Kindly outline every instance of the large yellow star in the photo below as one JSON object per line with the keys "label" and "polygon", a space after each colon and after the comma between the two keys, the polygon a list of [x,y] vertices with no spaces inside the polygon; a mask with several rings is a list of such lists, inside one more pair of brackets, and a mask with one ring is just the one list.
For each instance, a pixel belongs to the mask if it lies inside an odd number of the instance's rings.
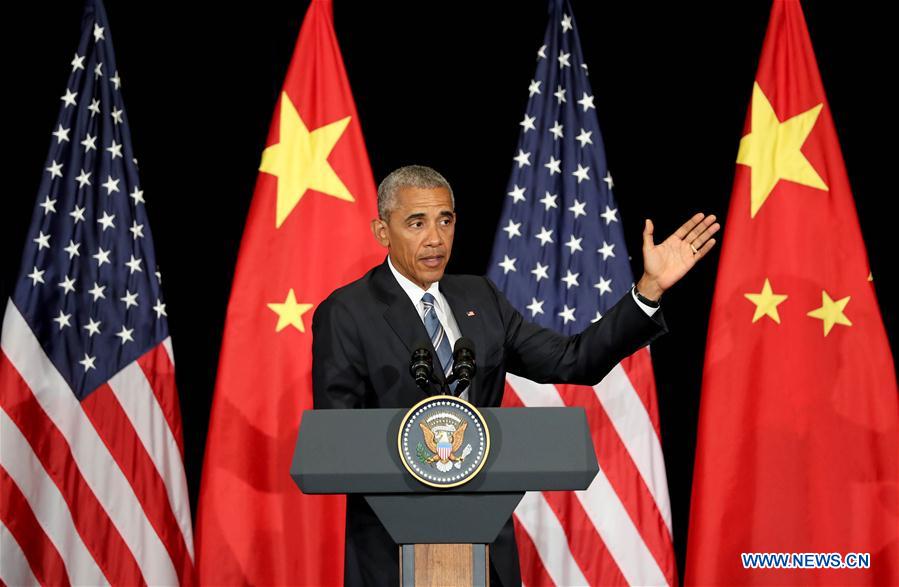
{"label": "large yellow star", "polygon": [[786,295],[775,294],[772,289],[769,281],[766,277],[761,293],[747,293],[743,295],[752,302],[756,306],[752,321],[754,323],[764,316],[768,316],[777,323],[780,324],[780,319],[777,306],[789,297]]}
{"label": "large yellow star", "polygon": [[823,190],[829,189],[800,150],[815,124],[823,105],[819,104],[810,109],[783,122],[779,118],[757,82],[754,85],[751,109],[751,132],[741,139],[736,162],[751,167],[751,218],[755,216],[780,179]]}
{"label": "large yellow star", "polygon": [[305,333],[305,326],[302,318],[303,314],[313,307],[313,304],[301,304],[297,302],[294,290],[291,288],[288,293],[284,303],[270,303],[266,305],[279,316],[278,322],[276,326],[276,332],[279,332],[288,326],[293,326],[302,333]]}
{"label": "large yellow star", "polygon": [[278,177],[276,219],[278,229],[309,188],[353,203],[354,198],[328,162],[328,157],[352,118],[348,117],[309,131],[286,92],[282,92],[280,112],[279,142],[266,148],[262,155],[260,170]]}
{"label": "large yellow star", "polygon": [[827,336],[835,324],[839,324],[848,326],[852,326],[851,321],[847,318],[843,312],[850,300],[851,295],[836,301],[832,300],[826,291],[822,291],[822,306],[806,314],[811,317],[823,320],[824,335]]}

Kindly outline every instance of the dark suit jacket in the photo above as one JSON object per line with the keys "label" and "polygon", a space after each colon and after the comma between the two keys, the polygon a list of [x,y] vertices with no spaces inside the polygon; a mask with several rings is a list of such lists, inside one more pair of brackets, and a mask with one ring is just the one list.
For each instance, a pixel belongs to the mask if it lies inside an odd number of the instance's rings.
{"label": "dark suit jacket", "polygon": [[[469,389],[469,401],[478,406],[494,407],[500,405],[507,370],[538,382],[561,382],[594,385],[621,360],[666,330],[659,311],[651,319],[628,294],[603,317],[580,334],[569,338],[526,321],[486,277],[446,274],[439,284],[462,334],[474,342],[478,369]],[[360,279],[335,291],[317,307],[313,320],[313,376],[315,408],[407,408],[426,397],[408,373],[409,358],[416,342],[430,339],[415,308],[394,277],[385,261]],[[398,585],[398,548],[361,496],[348,496],[345,579],[347,585]],[[521,584],[516,544],[510,519],[490,549],[493,579],[508,587]]]}

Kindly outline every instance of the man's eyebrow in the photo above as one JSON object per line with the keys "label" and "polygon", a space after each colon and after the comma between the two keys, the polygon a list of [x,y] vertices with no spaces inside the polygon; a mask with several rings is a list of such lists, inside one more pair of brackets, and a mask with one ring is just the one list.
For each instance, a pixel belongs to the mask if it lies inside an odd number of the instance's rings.
{"label": "man's eyebrow", "polygon": [[[417,212],[409,215],[405,218],[405,221],[408,221],[416,219],[421,219],[426,217],[426,213],[422,212]],[[438,215],[442,217],[450,217],[454,216],[454,212],[451,210],[442,210]]]}

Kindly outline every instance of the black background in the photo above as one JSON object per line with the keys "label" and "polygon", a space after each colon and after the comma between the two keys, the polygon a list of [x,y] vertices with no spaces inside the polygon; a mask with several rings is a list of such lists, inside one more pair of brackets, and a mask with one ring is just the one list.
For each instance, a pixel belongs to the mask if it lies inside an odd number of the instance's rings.
{"label": "black background", "polygon": [[[126,106],[162,271],[184,420],[187,476],[194,509],[223,323],[238,247],[271,117],[307,3],[193,3],[108,1],[107,7]],[[526,101],[546,23],[545,2],[530,0],[511,3],[336,1],[334,22],[377,181],[399,165],[421,163],[438,168],[455,187],[459,224],[450,272],[485,273]],[[593,88],[635,274],[640,275],[640,234],[644,217],[654,219],[658,235],[667,235],[696,210],[726,216],[737,150],[770,9],[770,2],[575,2],[574,9]],[[847,165],[883,316],[895,355],[899,318],[892,302],[899,293],[892,254],[896,121],[894,21],[879,12],[881,4],[818,1],[805,3],[806,16]],[[81,2],[17,2],[4,8],[3,65],[5,72],[3,203],[0,213],[0,297],[7,298],[14,282],[42,168],[80,32]],[[718,257],[716,251],[664,297],[664,306],[671,333],[652,345],[678,560],[683,563],[705,337]]]}

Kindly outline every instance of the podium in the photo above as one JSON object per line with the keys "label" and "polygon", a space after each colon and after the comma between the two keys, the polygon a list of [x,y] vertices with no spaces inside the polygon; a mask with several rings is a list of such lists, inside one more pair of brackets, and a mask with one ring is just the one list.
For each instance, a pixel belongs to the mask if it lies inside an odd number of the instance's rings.
{"label": "podium", "polygon": [[406,471],[397,446],[400,427],[407,409],[311,410],[303,414],[291,469],[291,477],[305,494],[362,494],[400,549],[400,584],[405,586],[489,585],[489,543],[493,542],[526,491],[567,490],[586,490],[599,470],[583,408],[480,408],[480,412],[490,433],[490,449],[482,468],[468,483],[448,489],[429,487]]}

